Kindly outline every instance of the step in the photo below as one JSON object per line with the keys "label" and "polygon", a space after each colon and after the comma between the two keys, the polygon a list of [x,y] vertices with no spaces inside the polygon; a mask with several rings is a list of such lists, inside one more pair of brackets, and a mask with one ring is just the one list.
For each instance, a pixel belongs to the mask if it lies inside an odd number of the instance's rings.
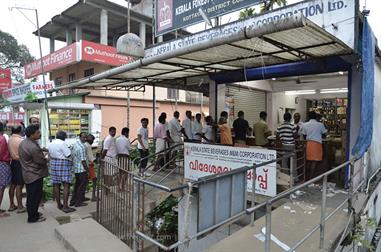
{"label": "step", "polygon": [[55,228],[55,234],[58,239],[62,241],[64,245],[69,251],[76,252],[101,252],[108,251],[106,252],[132,251],[129,247],[106,229],[102,226],[92,219],[85,219],[77,222],[62,225]]}

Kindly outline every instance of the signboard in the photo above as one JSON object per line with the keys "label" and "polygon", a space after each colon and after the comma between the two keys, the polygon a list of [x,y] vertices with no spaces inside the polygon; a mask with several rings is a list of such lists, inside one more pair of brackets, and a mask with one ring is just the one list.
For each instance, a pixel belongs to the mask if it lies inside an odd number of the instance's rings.
{"label": "signboard", "polygon": [[13,125],[20,125],[21,122],[24,122],[25,117],[25,113],[23,112],[0,112],[0,121],[6,122],[7,120],[8,122],[7,124],[8,126]]}
{"label": "signboard", "polygon": [[3,90],[11,88],[11,81],[12,83],[11,77],[11,73],[10,69],[0,69],[0,95],[3,91]]}
{"label": "signboard", "polygon": [[250,6],[263,2],[263,0],[156,0],[156,36],[164,34],[170,31],[178,29],[195,24],[204,20],[203,19],[199,10],[201,8],[208,18],[213,18],[219,16]]}
{"label": "signboard", "polygon": [[113,47],[100,44],[83,40],[81,42],[81,60],[91,62],[95,62],[108,65],[114,66],[118,66],[129,63],[132,59],[128,56],[117,54],[117,49]]}
{"label": "signboard", "polygon": [[[29,96],[30,98],[41,99],[45,97],[44,89],[44,85],[43,82],[37,82],[33,83],[30,83],[26,84],[13,88],[5,90],[4,89],[3,95],[4,99],[11,103],[17,103],[27,101]],[[46,84],[46,91],[51,90],[49,89],[54,89],[55,85],[54,86],[54,81],[47,81]]]}
{"label": "signboard", "polygon": [[[77,57],[77,43],[73,43],[70,45],[62,48],[42,58],[44,70],[44,72],[48,72],[53,70],[58,69],[74,63],[80,60]],[[32,62],[24,66],[24,74],[26,79],[42,74],[41,63],[40,59]]]}
{"label": "signboard", "polygon": [[[193,180],[206,176],[214,174],[218,174],[246,166],[252,166],[253,164],[257,164],[276,159],[276,151],[272,150],[255,148],[246,148],[226,146],[191,143],[186,142],[184,145],[184,173],[185,178]],[[252,179],[256,179],[256,193],[268,196],[276,196],[276,164],[275,162],[266,166],[258,168],[256,172],[257,177],[253,178],[252,170],[247,172],[247,190],[251,192],[252,190]]]}
{"label": "signboard", "polygon": [[251,27],[254,29],[294,15],[303,15],[310,20],[334,36],[338,38],[350,48],[354,48],[354,38],[355,8],[353,0],[314,0],[310,1],[306,1],[275,10],[271,12],[248,19],[231,23],[205,31],[181,38],[146,49],[145,54],[146,58],[160,55],[175,51],[181,48],[188,48],[197,44],[210,42],[210,40],[223,38],[233,36],[243,31],[244,27]]}

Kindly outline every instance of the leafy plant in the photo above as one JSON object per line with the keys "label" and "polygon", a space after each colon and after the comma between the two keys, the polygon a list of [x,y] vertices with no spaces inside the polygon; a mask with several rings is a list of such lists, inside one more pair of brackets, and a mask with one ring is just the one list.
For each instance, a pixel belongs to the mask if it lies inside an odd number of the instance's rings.
{"label": "leafy plant", "polygon": [[[260,12],[261,13],[269,11],[273,9],[275,5],[280,6],[280,7],[285,5],[287,4],[287,0],[267,0],[261,5]],[[252,7],[242,10],[239,14],[239,18],[240,20],[255,16],[257,15],[255,8],[250,8]]]}
{"label": "leafy plant", "polygon": [[367,238],[366,235],[366,229],[369,228],[374,228],[376,227],[376,223],[374,219],[372,218],[368,218],[364,221],[359,220],[353,228],[351,232],[343,242],[342,246],[348,246],[352,244],[352,243],[356,243],[358,245],[368,250],[366,251],[375,251],[375,248]]}
{"label": "leafy plant", "polygon": [[37,95],[36,94],[32,92],[28,92],[24,98],[25,101],[30,102],[31,102],[38,99]]}
{"label": "leafy plant", "polygon": [[28,49],[25,45],[19,44],[15,38],[11,34],[4,32],[0,31],[0,68],[11,68],[12,74],[19,83],[24,83],[23,72],[24,71],[23,66],[27,63],[31,62],[35,59],[30,53]]}
{"label": "leafy plant", "polygon": [[178,225],[178,213],[174,209],[178,203],[178,199],[171,194],[162,202],[149,213],[147,214],[146,219],[146,223],[148,227],[150,227],[152,233],[154,237],[161,242],[166,245],[170,245],[177,241]]}

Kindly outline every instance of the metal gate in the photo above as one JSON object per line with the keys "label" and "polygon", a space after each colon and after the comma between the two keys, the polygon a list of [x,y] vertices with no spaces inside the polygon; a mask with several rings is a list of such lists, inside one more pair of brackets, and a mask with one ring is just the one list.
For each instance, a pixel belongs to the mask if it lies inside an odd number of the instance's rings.
{"label": "metal gate", "polygon": [[[97,207],[97,221],[112,233],[132,248],[133,246],[134,222],[133,218],[134,200],[134,190],[137,190],[138,200],[138,206],[137,222],[138,224],[136,228],[141,231],[144,230],[144,216],[141,215],[144,213],[144,186],[133,187],[133,172],[128,168],[132,167],[132,162],[128,157],[124,157],[117,159],[112,159],[106,157],[106,159],[101,161],[98,171],[98,179],[97,194],[98,198]],[[143,243],[138,241],[137,245],[139,250],[142,250]]]}

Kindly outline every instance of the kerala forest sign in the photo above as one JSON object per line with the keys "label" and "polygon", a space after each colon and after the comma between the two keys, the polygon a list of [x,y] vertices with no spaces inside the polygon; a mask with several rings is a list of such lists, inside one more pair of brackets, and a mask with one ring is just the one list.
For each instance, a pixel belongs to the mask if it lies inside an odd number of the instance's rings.
{"label": "kerala forest sign", "polygon": [[174,30],[195,24],[203,20],[200,10],[201,8],[208,18],[213,18],[250,6],[263,2],[265,0],[156,0],[156,36],[158,36]]}

